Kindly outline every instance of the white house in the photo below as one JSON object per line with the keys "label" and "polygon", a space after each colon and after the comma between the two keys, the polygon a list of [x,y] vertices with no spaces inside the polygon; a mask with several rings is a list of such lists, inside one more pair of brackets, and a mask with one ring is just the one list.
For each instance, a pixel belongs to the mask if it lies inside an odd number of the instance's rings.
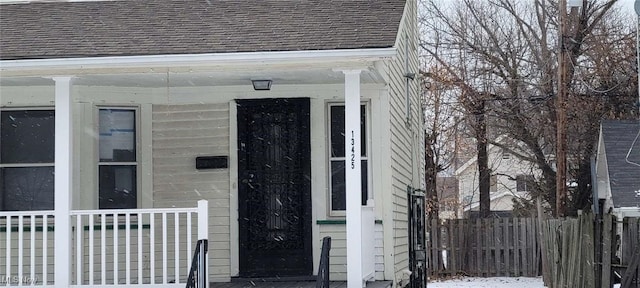
{"label": "white house", "polygon": [[[518,158],[509,152],[495,145],[489,144],[487,150],[490,173],[490,209],[494,214],[501,215],[510,215],[513,205],[513,201],[514,197],[528,197],[528,192],[532,190],[532,184],[534,179],[539,173],[534,164]],[[477,161],[476,155],[455,170],[454,175],[458,178],[459,204],[457,216],[461,218],[474,213],[473,211],[479,211],[479,177]],[[496,141],[500,143],[510,141],[505,136],[499,136]],[[513,151],[520,151],[517,145],[509,145]]]}
{"label": "white house", "polygon": [[183,286],[197,232],[189,229],[203,213],[190,209],[201,199],[208,200],[209,280],[223,283],[235,278],[303,278],[313,276],[318,268],[322,237],[332,236],[331,280],[349,280],[349,287],[360,287],[364,281],[389,280],[395,285],[406,285],[409,276],[408,191],[424,188],[423,133],[418,80],[417,1],[388,0],[312,1],[117,0],[113,1],[26,1],[0,5],[0,211],[0,247],[0,274],[35,277],[57,287],[79,285],[149,284],[153,286]]}
{"label": "white house", "polygon": [[603,120],[601,123],[596,152],[592,167],[594,188],[598,201],[598,211],[615,214],[620,219],[627,217],[640,217],[640,122],[636,120]]}

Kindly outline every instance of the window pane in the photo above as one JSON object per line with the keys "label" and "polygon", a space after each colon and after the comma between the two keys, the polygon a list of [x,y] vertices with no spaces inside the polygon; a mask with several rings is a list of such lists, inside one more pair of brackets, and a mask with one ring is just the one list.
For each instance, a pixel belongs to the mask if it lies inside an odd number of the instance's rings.
{"label": "window pane", "polygon": [[[345,177],[345,160],[339,160],[337,161],[331,161],[331,189],[332,193],[331,196],[332,210],[346,210],[346,201],[345,190],[346,186]],[[366,205],[367,200],[368,182],[368,173],[367,160],[361,160],[362,177],[361,180],[362,189],[361,194],[361,205]]]}
{"label": "window pane", "polygon": [[[344,133],[345,129],[345,106],[330,106],[331,122],[331,157],[345,157],[345,137]],[[361,105],[360,117],[361,131],[361,156],[367,156],[367,148],[366,113],[366,105]]]}
{"label": "window pane", "polygon": [[45,210],[54,210],[54,167],[21,167],[19,168],[0,168],[0,210],[5,211]]}
{"label": "window pane", "polygon": [[331,112],[331,157],[345,157],[345,137],[344,133],[345,123],[345,111],[344,106],[330,106]]}
{"label": "window pane", "polygon": [[136,145],[135,124],[135,111],[123,109],[100,109],[99,114],[99,154],[101,162],[135,162],[136,158],[135,143]]}
{"label": "window pane", "polygon": [[366,107],[365,105],[361,105],[360,117],[361,135],[361,156],[366,156],[367,154],[367,143],[366,138],[367,140],[366,121]]}
{"label": "window pane", "polygon": [[491,175],[490,178],[490,192],[497,192],[497,175]]}
{"label": "window pane", "polygon": [[119,209],[136,208],[137,204],[136,177],[136,166],[131,165],[113,166],[103,166],[99,166],[99,209]]}
{"label": "window pane", "polygon": [[48,110],[24,110],[20,111],[4,111],[0,112],[0,159],[1,163],[54,163],[54,158],[55,128],[54,111]]}
{"label": "window pane", "polygon": [[533,184],[534,180],[533,176],[531,175],[517,175],[516,178],[516,186],[518,192],[526,192],[531,191],[530,186],[531,185]]}

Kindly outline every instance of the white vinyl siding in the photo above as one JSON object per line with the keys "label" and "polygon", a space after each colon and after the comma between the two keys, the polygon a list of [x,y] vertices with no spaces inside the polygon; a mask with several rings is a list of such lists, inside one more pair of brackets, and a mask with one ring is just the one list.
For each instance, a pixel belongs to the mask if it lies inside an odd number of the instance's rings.
{"label": "white vinyl siding", "polygon": [[214,104],[153,105],[153,194],[154,207],[191,207],[200,199],[209,199],[209,270],[211,279],[228,279],[230,274],[230,215],[229,168],[199,170],[195,169],[195,158],[199,156],[229,156],[229,104]]}
{"label": "white vinyl siding", "polygon": [[[333,281],[345,281],[347,278],[346,257],[347,253],[346,248],[346,224],[323,224],[319,225],[320,233],[320,237],[318,241],[322,242],[322,238],[328,236],[332,238],[330,254],[330,279]],[[382,224],[375,224],[375,237],[374,242],[375,256],[375,280],[384,280],[384,270],[383,233],[383,228]],[[316,270],[314,274],[318,271]]]}
{"label": "white vinyl siding", "polygon": [[[391,170],[392,208],[387,208],[393,210],[393,223],[389,223],[393,229],[392,234],[395,275],[396,281],[402,280],[403,276],[401,271],[408,268],[408,209],[407,188],[408,184],[415,189],[423,188],[424,184],[422,177],[424,148],[422,146],[423,140],[422,118],[420,114],[419,85],[419,79],[410,80],[408,98],[411,102],[410,120],[407,124],[407,98],[405,73],[418,73],[417,39],[412,36],[418,37],[414,32],[417,26],[416,17],[416,4],[412,1],[407,1],[405,14],[400,29],[396,46],[398,54],[389,65],[389,71],[390,83],[389,88],[390,130]],[[409,57],[409,65],[408,72],[405,67],[405,57]],[[408,56],[405,51],[409,52]]]}

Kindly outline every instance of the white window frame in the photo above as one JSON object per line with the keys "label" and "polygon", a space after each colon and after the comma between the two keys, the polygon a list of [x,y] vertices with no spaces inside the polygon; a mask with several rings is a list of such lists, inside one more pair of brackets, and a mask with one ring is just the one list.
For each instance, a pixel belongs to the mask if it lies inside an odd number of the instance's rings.
{"label": "white window frame", "polygon": [[[525,192],[527,193],[532,191],[530,190],[532,190],[530,186],[531,183],[528,183],[528,180],[532,179],[533,181],[534,177],[533,175],[525,174],[519,174],[517,175],[516,176],[516,192],[522,193]],[[518,184],[519,180],[517,179],[522,179],[522,185],[524,185],[525,190],[519,190]]]}
{"label": "white window frame", "polygon": [[[334,210],[332,206],[332,176],[331,165],[332,161],[346,161],[346,155],[342,157],[332,157],[331,152],[332,145],[331,140],[331,107],[340,106],[345,106],[345,102],[329,102],[325,105],[326,113],[326,118],[325,122],[326,126],[327,160],[327,199],[328,215],[334,217],[346,217],[346,210]],[[372,166],[371,155],[372,151],[371,142],[371,106],[370,101],[361,101],[360,104],[365,106],[365,119],[366,147],[367,147],[365,155],[361,156],[361,160],[367,160],[367,199],[373,199],[372,184]]]}
{"label": "white window frame", "polygon": [[95,125],[94,130],[98,136],[99,135],[100,129],[100,120],[99,118],[100,110],[106,110],[110,109],[119,110],[129,110],[134,111],[135,117],[135,121],[134,125],[135,129],[135,162],[104,162],[100,161],[100,137],[96,137],[95,142],[95,166],[95,196],[94,204],[96,209],[100,209],[100,166],[136,166],[135,170],[136,201],[136,209],[142,207],[142,183],[143,179],[142,170],[141,135],[141,107],[138,105],[96,105],[94,111],[95,109],[94,121]]}
{"label": "white window frame", "polygon": [[502,159],[507,160],[511,159],[511,153],[507,151],[504,149],[502,149]]}
{"label": "white window frame", "polygon": [[499,184],[498,178],[499,180],[498,175],[491,173],[490,176],[490,194],[497,193],[498,191],[498,182]]}
{"label": "white window frame", "polygon": [[[48,163],[10,163],[4,164],[0,161],[0,168],[19,168],[42,167],[55,167],[55,159],[54,162]],[[55,116],[55,108],[50,106],[37,106],[33,107],[23,106],[18,107],[4,107],[0,108],[0,113],[7,111],[53,111]],[[54,192],[54,202],[55,200],[55,190]],[[19,210],[22,211],[31,211],[29,210]],[[55,157],[55,149],[54,151],[54,159]],[[0,212],[3,211],[5,210],[0,210]]]}

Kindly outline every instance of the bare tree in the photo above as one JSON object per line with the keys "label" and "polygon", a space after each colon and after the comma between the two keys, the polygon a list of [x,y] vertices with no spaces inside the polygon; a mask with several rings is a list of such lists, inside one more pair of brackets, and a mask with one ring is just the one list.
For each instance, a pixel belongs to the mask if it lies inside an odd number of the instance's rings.
{"label": "bare tree", "polygon": [[[484,192],[481,157],[481,143],[487,141],[536,166],[541,173],[534,194],[542,196],[555,212],[555,181],[556,175],[554,163],[556,131],[555,101],[557,82],[557,56],[559,41],[557,31],[557,2],[548,0],[521,1],[499,0],[483,1],[461,0],[442,5],[442,1],[426,0],[422,4],[423,39],[421,45],[427,58],[439,65],[446,74],[433,77],[434,81],[448,81],[458,86],[461,92],[458,101],[465,109],[468,121],[475,123],[479,162],[481,206]],[[565,36],[563,48],[569,50],[568,92],[569,145],[568,158],[570,177],[578,182],[578,189],[569,192],[573,211],[587,205],[590,186],[588,159],[592,152],[599,120],[603,116],[633,117],[632,90],[637,88],[633,81],[635,57],[628,44],[633,29],[620,21],[624,18],[614,7],[616,0],[597,1],[589,0],[574,17],[569,33]],[[498,134],[505,135],[522,143],[522,148],[493,141]],[[482,132],[482,122],[489,126],[486,134]],[[611,61],[620,64],[611,68]]]}
{"label": "bare tree", "polygon": [[454,161],[457,148],[456,133],[455,127],[458,125],[462,115],[454,104],[456,97],[457,90],[456,86],[444,81],[432,81],[430,75],[435,75],[439,73],[437,65],[432,67],[427,71],[422,71],[422,88],[424,101],[425,121],[425,150],[426,157],[425,176],[427,191],[427,211],[428,219],[439,219],[439,214],[440,204],[436,180],[440,173],[456,168]]}

